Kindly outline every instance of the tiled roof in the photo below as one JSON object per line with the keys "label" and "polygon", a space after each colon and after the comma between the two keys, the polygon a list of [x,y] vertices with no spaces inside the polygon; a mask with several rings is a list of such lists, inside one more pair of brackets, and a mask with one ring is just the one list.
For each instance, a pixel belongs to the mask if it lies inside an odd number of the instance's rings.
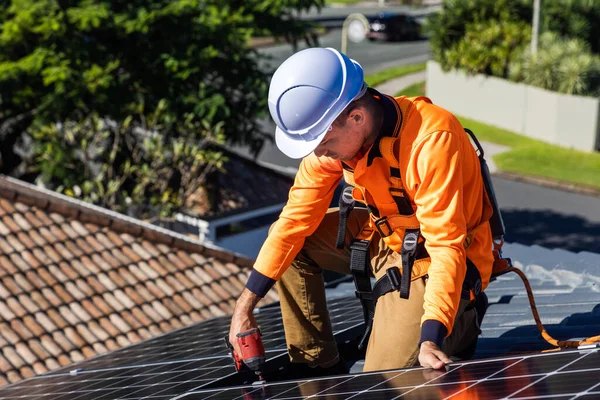
{"label": "tiled roof", "polygon": [[225,172],[219,172],[213,190],[217,189],[215,199],[217,206],[216,210],[211,210],[207,207],[208,202],[206,190],[200,189],[192,195],[187,205],[187,214],[208,220],[269,206],[286,203],[294,178],[270,168],[266,167],[235,153],[222,148],[218,148],[227,156],[228,160],[223,167]]}
{"label": "tiled roof", "polygon": [[[10,178],[0,177],[0,386],[39,374],[179,328],[210,317],[230,314],[247,277],[253,261],[157,227],[26,184]],[[277,300],[277,295],[272,290],[262,304]]]}

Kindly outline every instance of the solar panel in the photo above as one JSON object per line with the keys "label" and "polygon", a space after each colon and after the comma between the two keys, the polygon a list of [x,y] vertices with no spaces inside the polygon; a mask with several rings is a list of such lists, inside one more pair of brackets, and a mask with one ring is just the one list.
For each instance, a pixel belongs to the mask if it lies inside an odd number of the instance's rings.
{"label": "solar panel", "polygon": [[300,399],[308,397],[332,399],[393,399],[397,398],[432,399],[458,398],[469,399],[536,399],[564,397],[569,398],[600,397],[600,350],[596,349],[555,352],[450,364],[445,371],[435,371],[421,368],[357,374],[327,378],[273,383],[260,386],[251,386],[194,391],[178,396],[173,399],[194,399],[198,398],[214,400],[227,399]]}
{"label": "solar panel", "polygon": [[[169,399],[188,391],[215,385],[228,377],[237,375],[223,341],[228,332],[230,320],[228,316],[204,321],[116,351],[74,364],[48,374],[26,380],[0,389],[0,399],[36,398],[61,400],[92,399],[115,399],[119,398],[136,399]],[[282,364],[288,359],[279,306],[259,309],[256,317],[263,334],[263,340],[270,364]],[[336,338],[342,341],[361,332],[363,323],[360,303],[355,299],[339,299],[331,300],[328,305]]]}

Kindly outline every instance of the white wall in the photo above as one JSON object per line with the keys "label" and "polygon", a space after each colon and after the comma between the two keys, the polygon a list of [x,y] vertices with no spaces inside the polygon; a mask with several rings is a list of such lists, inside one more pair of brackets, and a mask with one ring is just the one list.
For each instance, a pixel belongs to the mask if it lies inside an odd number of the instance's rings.
{"label": "white wall", "polygon": [[433,102],[456,114],[509,130],[530,137],[566,147],[587,151],[600,150],[600,99],[589,97],[567,95],[501,79],[482,75],[469,76],[465,73],[457,71],[443,72],[438,63],[430,60],[427,64],[427,77],[426,92]]}

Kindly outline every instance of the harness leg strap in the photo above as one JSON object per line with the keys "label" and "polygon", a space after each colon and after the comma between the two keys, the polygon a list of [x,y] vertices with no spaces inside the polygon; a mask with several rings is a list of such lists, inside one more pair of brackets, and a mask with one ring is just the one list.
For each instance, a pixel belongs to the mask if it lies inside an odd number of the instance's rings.
{"label": "harness leg strap", "polygon": [[402,271],[400,283],[400,297],[408,300],[410,293],[410,288],[412,272],[412,268],[415,260],[418,241],[420,230],[418,229],[407,229],[404,236],[401,251],[402,267]]}
{"label": "harness leg strap", "polygon": [[356,295],[359,299],[363,309],[363,313],[366,329],[359,343],[359,349],[362,349],[368,341],[371,332],[375,310],[375,303],[373,300],[370,278],[369,257],[369,250],[370,240],[355,239],[350,246],[351,253],[350,266],[351,272],[353,276],[356,290]]}

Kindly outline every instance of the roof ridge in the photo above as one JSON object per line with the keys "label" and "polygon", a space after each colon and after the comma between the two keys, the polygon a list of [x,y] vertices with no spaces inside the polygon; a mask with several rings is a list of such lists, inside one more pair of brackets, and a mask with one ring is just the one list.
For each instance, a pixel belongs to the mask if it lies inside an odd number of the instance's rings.
{"label": "roof ridge", "polygon": [[160,243],[187,251],[218,257],[222,260],[232,262],[242,267],[251,267],[254,261],[246,256],[226,250],[215,245],[204,243],[173,231],[165,229],[108,209],[79,200],[33,184],[0,174],[0,197],[13,201],[16,201],[48,211],[55,212],[67,217],[113,229],[120,232],[130,234],[147,239],[155,243]]}

